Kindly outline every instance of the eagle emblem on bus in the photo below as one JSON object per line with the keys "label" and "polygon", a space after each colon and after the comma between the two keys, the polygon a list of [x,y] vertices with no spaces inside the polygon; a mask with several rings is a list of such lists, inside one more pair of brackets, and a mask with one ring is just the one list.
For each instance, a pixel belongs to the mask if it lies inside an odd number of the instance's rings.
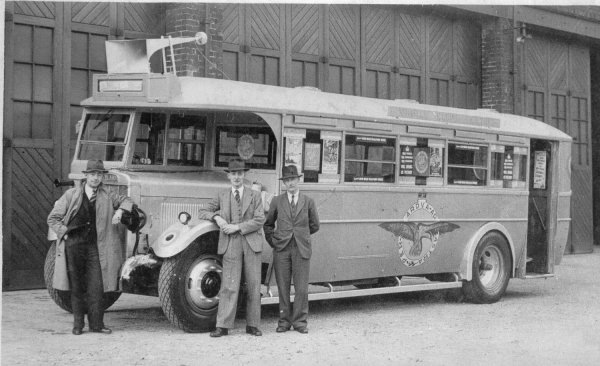
{"label": "eagle emblem on bus", "polygon": [[398,222],[383,222],[379,226],[392,233],[397,237],[398,245],[402,263],[409,267],[420,265],[428,258],[435,249],[439,239],[442,234],[447,233],[459,228],[461,226],[449,222],[439,221],[435,209],[427,202],[425,193],[419,193],[419,199],[407,211],[402,221]]}

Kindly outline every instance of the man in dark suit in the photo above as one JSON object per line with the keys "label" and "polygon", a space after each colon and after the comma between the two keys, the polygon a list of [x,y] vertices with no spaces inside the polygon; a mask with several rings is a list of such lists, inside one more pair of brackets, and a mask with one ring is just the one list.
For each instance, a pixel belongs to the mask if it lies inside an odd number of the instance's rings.
{"label": "man in dark suit", "polygon": [[256,336],[261,336],[262,332],[258,328],[260,324],[260,307],[261,255],[264,238],[263,230],[264,214],[260,193],[243,186],[245,173],[249,170],[242,159],[232,159],[229,163],[229,168],[225,170],[232,185],[230,189],[222,192],[200,212],[200,219],[214,220],[221,229],[218,246],[218,254],[223,256],[223,270],[219,304],[217,318],[216,329],[210,333],[210,337],[219,337],[228,335],[228,330],[234,327],[234,323],[239,292],[242,267],[244,271],[247,287],[246,333]]}
{"label": "man in dark suit", "polygon": [[[276,332],[280,333],[288,331],[293,326],[295,330],[301,333],[308,333],[307,323],[308,307],[308,290],[310,259],[312,252],[310,236],[319,230],[319,220],[317,210],[313,199],[299,192],[299,175],[295,165],[283,167],[281,179],[288,191],[272,199],[265,225],[265,232],[268,243],[274,248],[273,257],[274,268],[279,295],[280,318]],[[293,279],[295,292],[293,312],[290,308],[290,290],[292,277]]]}

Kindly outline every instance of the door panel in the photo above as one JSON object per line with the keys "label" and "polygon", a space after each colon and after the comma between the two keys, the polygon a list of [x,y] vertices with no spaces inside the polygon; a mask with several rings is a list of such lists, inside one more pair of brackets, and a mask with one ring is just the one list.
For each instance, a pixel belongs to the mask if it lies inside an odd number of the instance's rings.
{"label": "door panel", "polygon": [[15,16],[5,23],[5,93],[3,179],[3,289],[40,288],[44,286],[43,277],[44,260],[49,243],[46,239],[48,229],[46,219],[55,201],[65,191],[53,187],[52,181],[56,178],[66,178],[75,144],[75,122],[81,118],[80,102],[91,95],[92,78],[94,74],[106,71],[104,40],[122,37],[146,38],[151,34],[164,34],[164,15],[159,4],[133,3],[129,4],[105,2],[6,2],[6,12]]}
{"label": "door panel", "polygon": [[591,145],[590,96],[590,73],[589,48],[563,39],[546,39],[540,36],[525,41],[525,85],[527,90],[524,102],[527,116],[548,123],[573,137],[572,152],[572,165],[571,232],[565,251],[567,253],[584,253],[593,251],[593,229]]}
{"label": "door panel", "polygon": [[289,20],[287,26],[287,32],[289,36],[291,51],[290,57],[291,65],[291,77],[288,81],[290,87],[305,86],[310,86],[323,89],[324,81],[322,75],[323,73],[322,64],[318,58],[323,54],[323,38],[324,34],[322,24],[323,6],[312,4],[293,4],[288,6],[286,15]]}

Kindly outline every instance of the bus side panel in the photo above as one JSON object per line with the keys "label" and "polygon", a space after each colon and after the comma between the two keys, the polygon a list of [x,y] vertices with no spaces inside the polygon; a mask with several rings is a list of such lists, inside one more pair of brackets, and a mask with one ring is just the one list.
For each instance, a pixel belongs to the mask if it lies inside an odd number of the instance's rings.
{"label": "bus side panel", "polygon": [[363,188],[359,191],[339,188],[328,191],[311,187],[302,190],[316,200],[321,221],[321,230],[313,236],[313,256],[311,260],[311,282],[332,282],[402,275],[419,275],[433,273],[458,272],[469,242],[476,231],[487,222],[498,221],[508,230],[514,243],[517,257],[524,255],[527,225],[527,195],[475,194],[455,189],[451,194],[440,190],[428,192],[423,197],[417,192],[404,192],[394,188],[387,191]]}

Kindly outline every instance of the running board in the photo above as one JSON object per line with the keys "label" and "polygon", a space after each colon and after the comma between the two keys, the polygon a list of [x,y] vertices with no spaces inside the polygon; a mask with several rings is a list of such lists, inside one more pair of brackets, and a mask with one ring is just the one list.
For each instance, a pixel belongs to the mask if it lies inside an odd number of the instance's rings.
{"label": "running board", "polygon": [[525,276],[525,279],[535,279],[548,278],[555,277],[555,275],[553,274],[530,274]]}
{"label": "running board", "polygon": [[[397,286],[389,287],[367,289],[343,290],[334,291],[333,286],[327,284],[330,290],[331,291],[326,292],[310,293],[308,296],[309,301],[331,299],[357,297],[375,295],[409,292],[431,290],[438,290],[443,289],[458,288],[462,287],[462,282],[445,282],[443,283],[405,285],[403,286],[399,284]],[[269,296],[261,298],[261,304],[278,304],[279,300],[278,296]],[[295,300],[293,294],[291,297],[291,301]]]}

